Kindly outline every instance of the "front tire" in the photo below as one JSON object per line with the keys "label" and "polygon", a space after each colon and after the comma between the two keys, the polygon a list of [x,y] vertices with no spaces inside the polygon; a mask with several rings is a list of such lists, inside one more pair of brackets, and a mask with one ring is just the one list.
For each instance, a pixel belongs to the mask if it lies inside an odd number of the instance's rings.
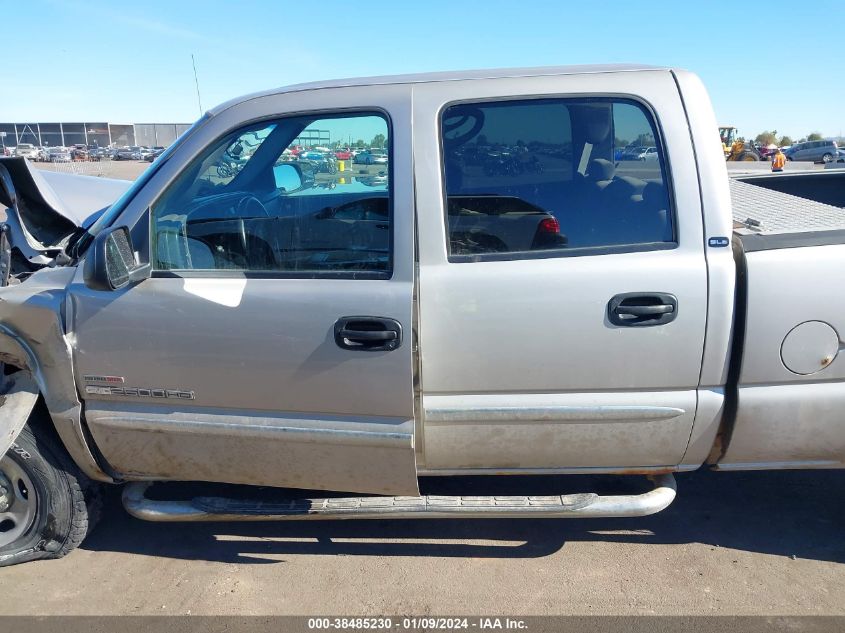
{"label": "front tire", "polygon": [[61,558],[77,547],[93,527],[99,514],[100,502],[97,488],[69,458],[64,449],[52,436],[52,429],[46,428],[36,435],[27,424],[4,457],[0,458],[0,548],[0,567],[41,559]]}
{"label": "front tire", "polygon": [[829,153],[825,153],[822,158],[822,162],[826,164],[832,162],[833,158],[833,155]]}

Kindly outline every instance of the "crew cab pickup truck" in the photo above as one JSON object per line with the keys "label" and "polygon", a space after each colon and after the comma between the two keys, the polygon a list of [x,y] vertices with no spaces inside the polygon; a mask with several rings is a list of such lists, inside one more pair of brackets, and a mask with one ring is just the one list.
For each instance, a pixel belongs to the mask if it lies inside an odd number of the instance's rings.
{"label": "crew cab pickup truck", "polygon": [[[707,92],[693,73],[668,68],[601,66],[451,73],[346,80],[293,86],[234,100],[209,111],[132,184],[38,171],[23,159],[0,159],[0,199],[8,216],[0,238],[0,359],[4,363],[0,437],[0,565],[63,555],[79,543],[92,524],[102,484],[123,484],[123,505],[136,517],[156,521],[483,517],[614,517],[648,515],[667,507],[677,492],[672,474],[709,466],[722,470],[842,467],[845,462],[845,291],[845,217],[842,173],[810,174],[825,185],[763,178],[730,182]],[[317,174],[288,150],[317,138],[323,146],[350,138],[371,138],[386,149],[388,162]],[[639,494],[538,493],[524,475],[602,473],[651,477],[652,488]],[[458,491],[468,475],[492,475],[524,481],[518,496],[420,495],[420,478],[452,477]],[[163,495],[169,481],[243,484],[248,495]],[[613,161],[630,144],[656,148],[656,161]]]}

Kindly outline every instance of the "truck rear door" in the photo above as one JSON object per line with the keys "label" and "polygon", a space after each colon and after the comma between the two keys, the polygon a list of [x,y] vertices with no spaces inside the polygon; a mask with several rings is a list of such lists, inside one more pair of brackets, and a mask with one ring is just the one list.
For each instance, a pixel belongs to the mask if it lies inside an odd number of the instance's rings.
{"label": "truck rear door", "polygon": [[[480,473],[654,470],[679,465],[688,444],[695,414],[705,332],[707,278],[698,183],[689,130],[675,83],[668,70],[478,80],[424,84],[414,87],[415,154],[420,260],[419,286],[425,473]],[[636,147],[653,148],[658,160],[640,159]]]}

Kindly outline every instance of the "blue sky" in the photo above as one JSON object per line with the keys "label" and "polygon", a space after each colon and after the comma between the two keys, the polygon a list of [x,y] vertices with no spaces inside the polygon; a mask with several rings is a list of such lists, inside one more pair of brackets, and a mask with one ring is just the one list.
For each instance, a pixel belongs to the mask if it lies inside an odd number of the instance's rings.
{"label": "blue sky", "polygon": [[40,121],[185,122],[197,119],[198,109],[190,55],[195,54],[204,109],[241,94],[304,81],[364,75],[473,68],[594,63],[635,62],[682,67],[699,73],[708,88],[720,123],[737,125],[746,136],[773,128],[797,138],[815,130],[829,136],[845,133],[845,0],[743,2],[631,1],[603,2],[452,0],[369,2],[365,0],[279,1],[194,0],[130,2],[90,0],[0,0],[3,22],[0,121]]}

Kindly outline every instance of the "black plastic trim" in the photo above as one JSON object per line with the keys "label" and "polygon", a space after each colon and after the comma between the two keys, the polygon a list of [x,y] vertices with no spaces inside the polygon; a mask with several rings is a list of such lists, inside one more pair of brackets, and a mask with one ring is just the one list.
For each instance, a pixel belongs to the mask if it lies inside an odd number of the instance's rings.
{"label": "black plastic trim", "polygon": [[[403,337],[403,327],[397,320],[386,317],[362,316],[346,316],[340,318],[335,322],[333,330],[336,344],[342,349],[354,351],[376,352],[381,351],[393,351],[401,346]],[[359,327],[363,325],[368,327]]]}
{"label": "black plastic trim", "polygon": [[151,278],[171,278],[234,279],[238,278],[253,279],[335,279],[358,280],[391,280],[391,273],[375,271],[360,271],[348,272],[344,271],[304,272],[260,271],[221,269],[196,270],[190,269],[174,269],[172,270],[153,270],[150,275]]}
{"label": "black plastic trim", "polygon": [[[670,293],[654,292],[630,292],[618,294],[612,297],[607,305],[607,318],[610,323],[619,327],[650,327],[664,325],[672,322],[677,318],[678,310],[678,302],[676,296]],[[626,304],[630,300],[634,300],[633,304]],[[654,300],[645,304],[644,300]]]}
{"label": "black plastic trim", "polygon": [[736,276],[734,303],[734,315],[731,344],[728,354],[728,366],[727,381],[724,387],[724,411],[713,447],[705,462],[710,465],[718,463],[725,455],[733,435],[739,404],[739,383],[742,367],[744,344],[746,336],[748,291],[747,272],[747,264],[741,244],[733,243],[732,250],[735,262]]}
{"label": "black plastic trim", "polygon": [[509,261],[542,259],[605,255],[678,249],[678,242],[652,242],[626,245],[614,245],[590,247],[582,247],[562,249],[549,249],[533,251],[512,251],[505,253],[492,253],[468,255],[450,255],[448,261],[452,263],[473,262]]}

